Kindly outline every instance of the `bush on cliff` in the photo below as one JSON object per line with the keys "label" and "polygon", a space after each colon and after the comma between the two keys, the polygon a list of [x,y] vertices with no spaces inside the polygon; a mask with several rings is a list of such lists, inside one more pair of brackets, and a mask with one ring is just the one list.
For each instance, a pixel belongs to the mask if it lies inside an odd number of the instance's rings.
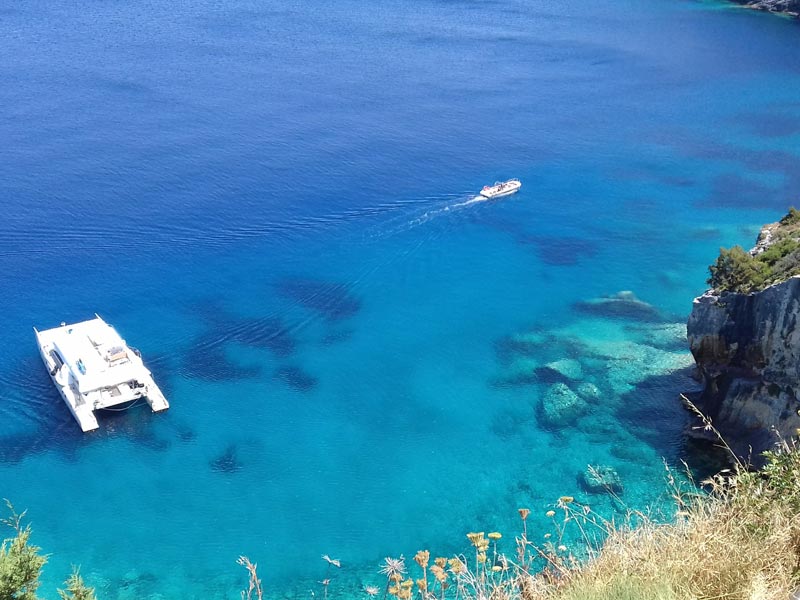
{"label": "bush on cliff", "polygon": [[740,246],[735,246],[729,249],[722,248],[716,262],[709,267],[710,276],[706,283],[719,292],[749,293],[760,290],[770,285],[800,274],[800,211],[792,207],[787,214],[777,223],[769,226],[768,234],[769,244],[763,251],[753,254],[747,252]]}
{"label": "bush on cliff", "polygon": [[739,293],[749,293],[761,288],[771,273],[769,265],[757,259],[747,252],[740,246],[735,246],[729,249],[721,248],[719,257],[715,263],[709,267],[710,276],[707,282],[711,287],[718,291],[729,291]]}

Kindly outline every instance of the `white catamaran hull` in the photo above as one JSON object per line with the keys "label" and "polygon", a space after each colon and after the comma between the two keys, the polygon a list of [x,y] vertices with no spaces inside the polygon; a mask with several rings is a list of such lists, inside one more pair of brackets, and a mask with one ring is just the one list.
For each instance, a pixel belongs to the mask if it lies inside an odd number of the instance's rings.
{"label": "white catamaran hull", "polygon": [[[42,359],[50,377],[65,403],[83,431],[87,432],[100,428],[94,410],[118,407],[129,404],[144,398],[155,412],[166,410],[169,406],[168,402],[139,357],[128,348],[114,330],[97,317],[98,324],[91,321],[44,331],[34,330]],[[73,332],[73,327],[76,332],[74,337],[79,337],[87,331],[89,337],[107,329],[113,332],[112,343],[122,342],[122,346],[115,346],[113,350],[119,352],[123,359],[117,358],[118,367],[113,365],[113,361],[108,363],[107,368],[99,373],[103,380],[93,379],[98,385],[87,385],[87,380],[91,381],[92,373],[87,374],[84,360],[90,364],[89,356],[62,356],[70,347],[64,338]],[[94,349],[105,349],[101,342]]]}

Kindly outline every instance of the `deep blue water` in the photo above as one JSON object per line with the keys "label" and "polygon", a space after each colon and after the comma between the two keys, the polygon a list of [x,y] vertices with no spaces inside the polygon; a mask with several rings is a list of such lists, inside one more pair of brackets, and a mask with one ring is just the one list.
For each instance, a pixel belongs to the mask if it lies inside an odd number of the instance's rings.
{"label": "deep blue water", "polygon": [[[687,353],[666,325],[684,322],[719,245],[752,244],[759,224],[776,219],[800,193],[800,30],[795,22],[720,5],[676,0],[572,2],[455,0],[274,2],[71,2],[33,0],[0,7],[0,339],[0,494],[28,510],[38,544],[52,555],[44,577],[47,596],[75,563],[106,598],[235,598],[244,579],[234,559],[244,552],[258,563],[270,593],[308,598],[328,574],[321,553],[343,560],[330,593],[350,597],[364,584],[380,584],[376,569],[384,555],[463,551],[466,531],[498,529],[513,539],[519,506],[532,508],[531,528],[546,531],[545,512],[560,495],[573,494],[609,517],[621,507],[581,491],[575,477],[589,462],[614,465],[625,483],[624,503],[635,509],[665,508],[664,459],[673,466],[692,455],[684,445],[677,392],[690,387]],[[52,387],[36,351],[32,329],[89,317],[97,311],[142,351],[173,406],[166,416],[138,410],[104,418],[101,432],[82,436]],[[562,358],[579,362],[569,386],[592,381],[603,396],[579,422],[561,429],[542,426],[536,409],[548,386],[561,379],[543,365]],[[610,315],[580,302],[630,289],[657,312]],[[519,195],[491,203],[469,202],[482,185],[513,175],[525,183]]]}

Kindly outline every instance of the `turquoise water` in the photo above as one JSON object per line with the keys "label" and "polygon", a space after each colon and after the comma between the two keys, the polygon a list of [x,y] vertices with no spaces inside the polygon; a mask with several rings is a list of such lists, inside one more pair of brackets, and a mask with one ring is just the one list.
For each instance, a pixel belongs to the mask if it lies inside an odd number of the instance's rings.
{"label": "turquoise water", "polygon": [[[429,547],[434,554],[465,551],[466,531],[497,529],[511,539],[518,530],[517,507],[531,508],[531,530],[546,531],[545,513],[560,495],[571,494],[610,517],[622,509],[607,497],[584,493],[575,478],[589,463],[614,465],[625,484],[624,504],[635,509],[668,510],[663,461],[697,460],[681,435],[686,420],[675,395],[693,386],[679,332],[719,245],[751,244],[761,223],[776,219],[800,193],[800,50],[797,23],[715,4],[677,1],[572,3],[435,1],[362,3],[326,0],[316,4],[264,2],[92,3],[79,9],[59,1],[11,4],[0,10],[0,193],[6,210],[0,222],[0,493],[28,512],[38,544],[51,554],[43,590],[50,598],[74,562],[106,598],[237,598],[245,577],[235,558],[245,553],[256,562],[272,596],[306,597],[323,592],[318,581],[333,574],[330,595],[355,596],[363,584],[378,584],[380,559]],[[173,406],[165,416],[138,409],[104,417],[102,431],[81,436],[41,366],[31,329],[89,317],[99,312],[142,352]],[[549,386],[593,382],[602,395],[578,421],[547,427],[538,407]],[[654,310],[605,312],[587,300],[630,289]],[[524,181],[520,194],[495,202],[470,202],[482,185],[513,175]],[[320,555],[342,559],[342,571],[330,572]],[[569,359],[560,376],[546,364]]]}

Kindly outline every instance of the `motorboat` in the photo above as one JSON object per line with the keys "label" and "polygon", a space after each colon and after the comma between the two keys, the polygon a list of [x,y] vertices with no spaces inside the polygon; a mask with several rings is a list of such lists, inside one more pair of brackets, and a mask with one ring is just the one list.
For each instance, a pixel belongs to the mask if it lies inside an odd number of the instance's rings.
{"label": "motorboat", "polygon": [[491,186],[484,186],[480,193],[484,198],[491,199],[506,196],[515,193],[520,189],[522,184],[519,179],[511,179],[504,182],[497,182]]}
{"label": "motorboat", "polygon": [[69,325],[63,323],[58,327],[41,331],[34,329],[41,356],[51,378],[70,411],[84,432],[98,429],[99,425],[95,411],[129,406],[137,400],[144,399],[155,413],[169,409],[169,404],[136,350],[128,346],[123,338],[98,315],[93,319]]}

